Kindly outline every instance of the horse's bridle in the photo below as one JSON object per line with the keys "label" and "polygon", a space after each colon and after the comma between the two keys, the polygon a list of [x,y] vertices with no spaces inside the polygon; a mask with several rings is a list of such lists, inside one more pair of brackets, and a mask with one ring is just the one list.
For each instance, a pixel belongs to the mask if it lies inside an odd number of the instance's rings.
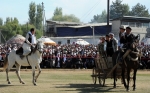
{"label": "horse's bridle", "polygon": [[40,47],[39,49],[39,44],[37,42],[37,46],[36,44],[37,48],[37,51],[38,49],[39,53],[43,53],[43,49],[45,49]]}

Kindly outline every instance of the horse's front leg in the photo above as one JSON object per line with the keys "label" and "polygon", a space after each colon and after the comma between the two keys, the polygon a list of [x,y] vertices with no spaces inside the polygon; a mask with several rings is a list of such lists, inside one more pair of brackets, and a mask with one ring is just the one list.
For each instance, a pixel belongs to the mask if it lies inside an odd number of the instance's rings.
{"label": "horse's front leg", "polygon": [[136,87],[136,77],[137,69],[134,69],[133,82],[133,91],[135,91]]}
{"label": "horse's front leg", "polygon": [[114,82],[114,88],[116,88],[116,68],[113,72]]}
{"label": "horse's front leg", "polygon": [[35,81],[36,83],[37,79],[39,76],[41,72],[41,69],[39,64],[36,66],[39,72],[38,73],[35,77]]}
{"label": "horse's front leg", "polygon": [[127,91],[130,91],[129,88],[130,77],[130,73],[131,69],[129,67],[127,70]]}
{"label": "horse's front leg", "polygon": [[125,89],[127,86],[126,87],[125,75],[125,68],[122,68],[122,73],[121,73],[123,82]]}
{"label": "horse's front leg", "polygon": [[35,66],[32,66],[32,72],[33,80],[32,81],[33,85],[37,86],[36,85],[35,78]]}

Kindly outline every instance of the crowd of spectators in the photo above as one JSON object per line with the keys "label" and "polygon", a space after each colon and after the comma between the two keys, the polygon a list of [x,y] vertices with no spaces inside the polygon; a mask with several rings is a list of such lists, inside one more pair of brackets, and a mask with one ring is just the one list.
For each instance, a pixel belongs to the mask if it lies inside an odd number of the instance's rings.
{"label": "crowd of spectators", "polygon": [[45,67],[56,68],[78,68],[78,69],[82,68],[86,69],[87,68],[92,68],[94,64],[95,59],[97,52],[97,46],[93,45],[86,45],[88,46],[73,44],[65,44],[65,45],[49,46],[46,47],[44,52],[43,55],[43,60],[41,66],[42,67],[47,68]]}
{"label": "crowd of spectators", "polygon": [[[42,61],[40,65],[41,65],[41,68],[76,68],[80,69],[81,68],[85,69],[88,68],[92,68],[94,64],[95,59],[97,52],[97,46],[90,44],[92,45],[86,45],[88,46],[83,45],[71,44],[66,44],[64,45],[59,45],[55,46],[45,45],[44,47],[44,51],[42,55]],[[3,60],[5,55],[8,54],[9,54],[9,52],[13,50],[17,50],[20,46],[19,46],[15,44],[11,45],[10,44],[8,45],[0,45],[0,65],[2,68],[3,64]]]}
{"label": "crowd of spectators", "polygon": [[141,46],[142,54],[141,61],[140,65],[141,64],[140,68],[143,69],[150,69],[150,45],[144,45],[146,46]]}
{"label": "crowd of spectators", "polygon": [[[41,64],[41,68],[70,68],[83,69],[92,68],[94,65],[95,61],[95,57],[96,57],[98,52],[97,50],[97,46],[95,45],[86,45],[70,44],[65,44],[63,45],[59,45],[55,46],[45,45],[44,47],[44,51],[42,57],[43,58]],[[141,64],[139,68],[142,69],[150,69],[150,46],[141,46],[140,49],[142,49],[142,55],[141,61],[140,65]],[[4,44],[6,45],[2,44],[0,46],[0,67],[4,66],[3,65],[3,62],[6,55],[10,53],[9,52],[13,50],[16,50],[21,47],[20,46],[15,44],[12,45],[8,44],[10,45]]]}

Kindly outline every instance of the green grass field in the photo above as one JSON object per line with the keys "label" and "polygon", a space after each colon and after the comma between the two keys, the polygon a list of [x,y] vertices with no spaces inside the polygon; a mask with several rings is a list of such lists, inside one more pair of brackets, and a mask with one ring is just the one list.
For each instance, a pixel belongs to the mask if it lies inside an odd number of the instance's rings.
{"label": "green grass field", "polygon": [[[117,88],[114,89],[113,86],[113,79],[106,79],[106,82],[105,87],[100,87],[100,85],[98,84],[94,85],[91,76],[92,70],[69,70],[58,70],[52,69],[50,70],[43,70],[37,81],[37,86],[34,86],[32,83],[32,71],[29,70],[25,71],[26,70],[21,71],[21,76],[24,81],[27,84],[20,84],[18,79],[14,71],[11,71],[9,74],[10,79],[12,84],[8,85],[6,81],[6,76],[5,72],[0,72],[0,93],[124,93],[122,92],[126,93],[126,91],[122,84],[120,80],[117,81]],[[131,81],[130,89],[130,93],[150,93],[150,71],[138,71],[137,80],[137,87],[136,91],[132,91],[132,86],[131,88],[132,83]]]}

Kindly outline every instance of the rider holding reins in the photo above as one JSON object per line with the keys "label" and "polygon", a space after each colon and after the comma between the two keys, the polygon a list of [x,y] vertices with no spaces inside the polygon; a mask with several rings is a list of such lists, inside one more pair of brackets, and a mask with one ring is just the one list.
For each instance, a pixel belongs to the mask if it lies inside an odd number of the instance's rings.
{"label": "rider holding reins", "polygon": [[120,44],[123,44],[123,47],[121,48],[126,48],[126,52],[124,53],[123,58],[121,53],[121,57],[120,61],[122,62],[129,53],[131,51],[130,48],[131,41],[132,43],[135,38],[135,35],[131,33],[131,29],[132,30],[130,27],[126,27],[126,32],[124,32],[124,35],[120,36]]}
{"label": "rider holding reins", "polygon": [[36,42],[35,29],[33,28],[31,28],[29,32],[26,34],[26,38],[24,43],[22,47],[23,49],[23,55],[20,55],[21,60],[23,57],[28,55],[31,51],[31,46],[32,46],[37,43]]}

